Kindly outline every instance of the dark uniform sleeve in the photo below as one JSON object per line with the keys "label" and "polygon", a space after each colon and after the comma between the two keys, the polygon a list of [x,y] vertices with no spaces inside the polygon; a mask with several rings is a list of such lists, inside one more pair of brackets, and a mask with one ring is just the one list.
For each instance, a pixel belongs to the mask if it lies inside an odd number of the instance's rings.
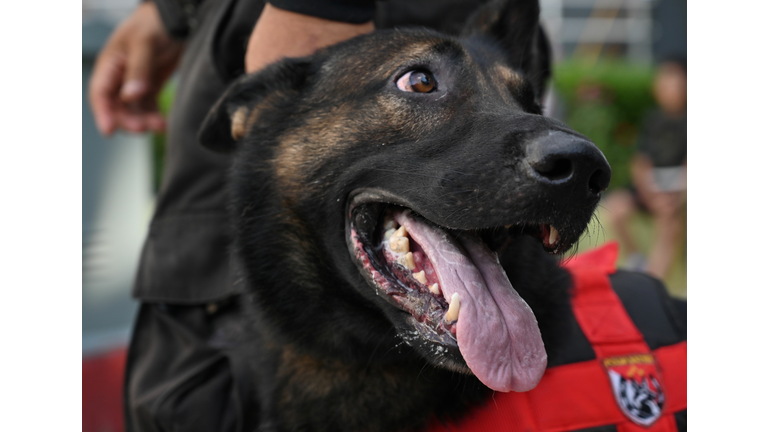
{"label": "dark uniform sleeve", "polygon": [[[372,0],[359,1],[353,0],[275,0],[267,2],[278,8],[298,13],[336,21],[358,24],[373,20],[376,10],[376,2]],[[172,37],[179,39],[185,39],[197,24],[197,11],[204,0],[151,0],[156,3],[161,18],[167,30]]]}
{"label": "dark uniform sleeve", "polygon": [[289,11],[312,16],[329,20],[357,24],[368,22],[373,20],[376,9],[376,2],[371,0],[362,1],[352,0],[273,0],[267,2],[278,8]]}
{"label": "dark uniform sleeve", "polygon": [[189,34],[191,29],[197,25],[196,16],[198,8],[205,0],[143,0],[146,1],[154,1],[157,7],[159,14],[164,25],[169,34],[174,38],[184,40]]}

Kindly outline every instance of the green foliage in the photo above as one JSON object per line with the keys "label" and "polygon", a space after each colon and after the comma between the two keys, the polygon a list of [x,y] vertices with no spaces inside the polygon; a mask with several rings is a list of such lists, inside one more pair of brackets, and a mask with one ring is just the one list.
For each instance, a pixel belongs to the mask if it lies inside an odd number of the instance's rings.
{"label": "green foliage", "polygon": [[559,63],[554,70],[554,86],[566,105],[565,121],[572,128],[590,138],[603,152],[611,165],[613,173],[610,189],[625,187],[630,183],[628,163],[634,151],[638,132],[643,116],[655,104],[652,94],[653,68],[649,65],[640,65],[614,61],[608,61],[591,65],[574,60]]}
{"label": "green foliage", "polygon": [[[151,143],[152,149],[153,175],[153,183],[155,192],[159,191],[162,180],[166,143],[166,135],[163,133],[156,133],[152,135]],[[167,120],[174,97],[176,88],[176,80],[169,80],[165,85],[158,96],[158,101],[159,110]]]}

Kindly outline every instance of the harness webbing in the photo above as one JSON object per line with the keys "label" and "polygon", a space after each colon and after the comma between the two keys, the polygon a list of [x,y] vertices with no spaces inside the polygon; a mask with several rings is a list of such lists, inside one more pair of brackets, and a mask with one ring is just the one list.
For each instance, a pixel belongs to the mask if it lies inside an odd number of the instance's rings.
{"label": "harness webbing", "polygon": [[[677,432],[674,413],[687,408],[687,343],[683,342],[651,351],[612,288],[608,276],[616,271],[615,264],[618,254],[618,244],[610,243],[602,247],[577,256],[565,265],[573,276],[574,284],[572,307],[579,325],[595,351],[597,359],[548,368],[539,384],[532,391],[521,393],[495,393],[486,406],[475,409],[466,419],[458,424],[445,425],[434,421],[428,431],[491,432],[495,431],[526,432],[564,432],[606,425],[616,425],[618,432]],[[648,427],[635,424],[621,410],[614,395],[603,360],[611,357],[651,353],[655,357],[657,370],[665,396],[661,417]]]}

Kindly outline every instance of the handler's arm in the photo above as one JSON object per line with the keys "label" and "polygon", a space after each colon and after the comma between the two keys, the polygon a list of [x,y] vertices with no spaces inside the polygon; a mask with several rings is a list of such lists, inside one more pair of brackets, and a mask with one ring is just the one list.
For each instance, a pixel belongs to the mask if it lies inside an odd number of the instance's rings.
{"label": "handler's arm", "polygon": [[374,25],[372,21],[360,23],[337,21],[282,9],[267,3],[250,37],[247,49],[245,63],[247,72],[254,72],[284,57],[300,57],[312,54],[317,50],[374,30]]}
{"label": "handler's arm", "polygon": [[[113,34],[98,57],[89,88],[89,99],[99,131],[108,136],[119,128],[130,132],[161,131],[165,128],[165,122],[158,110],[156,99],[163,84],[175,68],[184,45],[170,36],[163,26],[157,8],[152,1],[141,3],[132,15],[121,24]],[[354,19],[338,21],[285,10],[267,3],[249,39],[245,61],[247,73],[254,72],[284,57],[299,57],[311,54],[318,49],[373,31],[374,27],[372,20],[359,23]],[[291,5],[302,3],[310,6],[314,3],[280,0]],[[372,16],[372,10],[356,14],[360,17],[368,13]]]}

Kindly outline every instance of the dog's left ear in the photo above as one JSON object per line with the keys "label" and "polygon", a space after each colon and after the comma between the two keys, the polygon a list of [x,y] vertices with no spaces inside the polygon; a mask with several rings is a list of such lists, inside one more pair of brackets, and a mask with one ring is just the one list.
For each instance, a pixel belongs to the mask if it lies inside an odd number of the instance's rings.
{"label": "dog's left ear", "polygon": [[230,152],[234,150],[238,141],[246,134],[248,130],[258,119],[260,113],[269,105],[273,106],[281,103],[288,99],[297,97],[305,83],[311,62],[308,57],[299,59],[286,59],[269,66],[262,71],[239,78],[231,85],[210,110],[198,132],[198,140],[203,146],[218,152]]}
{"label": "dog's left ear", "polygon": [[539,23],[539,16],[540,10],[538,0],[491,0],[470,16],[461,33],[462,37],[480,36],[489,37],[500,43],[507,55],[508,63],[517,70],[523,72],[528,79],[533,84],[536,100],[541,102],[547,81],[551,73],[551,51],[548,40]]}

